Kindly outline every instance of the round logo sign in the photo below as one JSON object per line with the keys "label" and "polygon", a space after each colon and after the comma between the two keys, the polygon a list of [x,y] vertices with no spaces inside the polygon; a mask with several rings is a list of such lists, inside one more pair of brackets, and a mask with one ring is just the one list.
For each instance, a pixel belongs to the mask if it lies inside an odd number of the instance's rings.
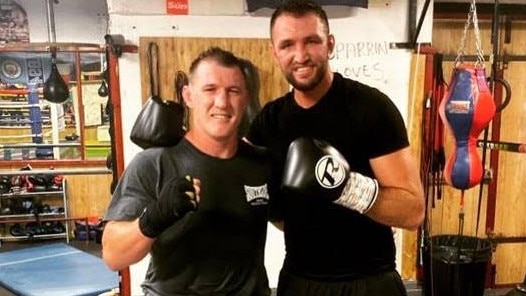
{"label": "round logo sign", "polygon": [[5,60],[1,62],[1,66],[0,66],[2,73],[6,78],[11,79],[15,79],[21,76],[22,71],[21,67],[19,63],[13,60]]}

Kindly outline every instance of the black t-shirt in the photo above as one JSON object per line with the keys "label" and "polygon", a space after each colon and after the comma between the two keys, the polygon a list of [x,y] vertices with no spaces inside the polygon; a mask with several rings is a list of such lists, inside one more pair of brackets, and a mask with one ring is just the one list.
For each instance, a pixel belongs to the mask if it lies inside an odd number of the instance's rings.
{"label": "black t-shirt", "polygon": [[[273,183],[279,185],[289,144],[295,139],[302,136],[314,137],[328,142],[344,155],[352,170],[374,178],[369,159],[393,152],[409,145],[404,122],[397,108],[387,96],[376,89],[346,78],[335,72],[333,83],[325,96],[315,105],[307,109],[301,107],[293,100],[293,90],[282,97],[268,103],[254,120],[247,136],[252,143],[269,148],[276,170],[273,177]],[[325,198],[309,198],[281,192],[280,196],[271,200],[271,219],[285,221],[285,235],[286,255],[284,268],[296,274],[319,279],[339,279],[352,278],[395,268],[395,248],[392,229],[356,212],[330,202]]]}
{"label": "black t-shirt", "polygon": [[184,139],[177,146],[168,148],[152,148],[142,151],[131,161],[116,188],[104,220],[135,220],[147,204],[157,197],[164,183],[175,176],[190,175],[201,180],[200,203],[197,211],[187,215],[159,236],[152,247],[150,264],[143,285],[146,295],[249,295],[258,296],[269,295],[268,281],[264,265],[264,252],[267,223],[267,207],[269,196],[267,185],[270,173],[268,158],[263,151],[241,142],[236,156],[230,159],[218,159],[202,153]]}

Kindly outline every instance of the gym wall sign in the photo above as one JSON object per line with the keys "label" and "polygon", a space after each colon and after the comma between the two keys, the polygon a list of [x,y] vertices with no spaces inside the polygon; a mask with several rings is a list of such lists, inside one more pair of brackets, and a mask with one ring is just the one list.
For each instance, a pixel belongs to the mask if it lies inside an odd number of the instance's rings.
{"label": "gym wall sign", "polygon": [[189,11],[189,5],[188,0],[166,0],[166,10],[167,14],[172,15],[188,15]]}
{"label": "gym wall sign", "polygon": [[3,83],[11,85],[16,84],[21,84],[25,85],[30,82],[43,83],[49,75],[51,68],[51,62],[50,58],[51,57],[26,53],[0,53],[0,78]]}

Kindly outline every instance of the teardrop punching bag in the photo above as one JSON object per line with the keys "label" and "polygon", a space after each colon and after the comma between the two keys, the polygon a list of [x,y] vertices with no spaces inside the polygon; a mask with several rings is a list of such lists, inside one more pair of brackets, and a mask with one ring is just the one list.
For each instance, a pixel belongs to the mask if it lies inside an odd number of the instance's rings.
{"label": "teardrop punching bag", "polygon": [[[98,95],[101,97],[107,97],[109,93],[108,84],[107,86],[108,76],[108,69],[106,69],[102,71],[101,84],[98,89]],[[104,67],[104,63],[102,60],[102,54],[101,56],[101,67]]]}
{"label": "teardrop punching bag", "polygon": [[460,190],[469,189],[481,182],[483,175],[483,164],[477,150],[477,139],[480,134],[487,126],[494,116],[496,108],[486,77],[484,66],[476,64],[472,65],[461,63],[454,68],[449,86],[439,107],[440,116],[446,128],[454,137],[455,144],[445,164],[444,173],[446,183]]}
{"label": "teardrop punching bag", "polygon": [[52,49],[51,68],[50,74],[48,78],[45,82],[43,89],[44,99],[50,102],[55,103],[63,103],[69,99],[70,94],[68,85],[65,82],[60,74],[56,65],[56,49]]}

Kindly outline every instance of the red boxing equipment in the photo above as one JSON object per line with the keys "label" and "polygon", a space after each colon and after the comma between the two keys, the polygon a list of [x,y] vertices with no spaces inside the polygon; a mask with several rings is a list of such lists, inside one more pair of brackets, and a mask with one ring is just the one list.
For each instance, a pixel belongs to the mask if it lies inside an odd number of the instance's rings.
{"label": "red boxing equipment", "polygon": [[477,139],[480,134],[487,126],[494,116],[496,108],[487,80],[483,66],[460,64],[454,68],[450,83],[439,108],[440,115],[447,129],[453,134],[455,141],[455,146],[446,161],[444,173],[446,183],[460,190],[469,189],[481,182],[483,175],[483,164],[477,150]]}

